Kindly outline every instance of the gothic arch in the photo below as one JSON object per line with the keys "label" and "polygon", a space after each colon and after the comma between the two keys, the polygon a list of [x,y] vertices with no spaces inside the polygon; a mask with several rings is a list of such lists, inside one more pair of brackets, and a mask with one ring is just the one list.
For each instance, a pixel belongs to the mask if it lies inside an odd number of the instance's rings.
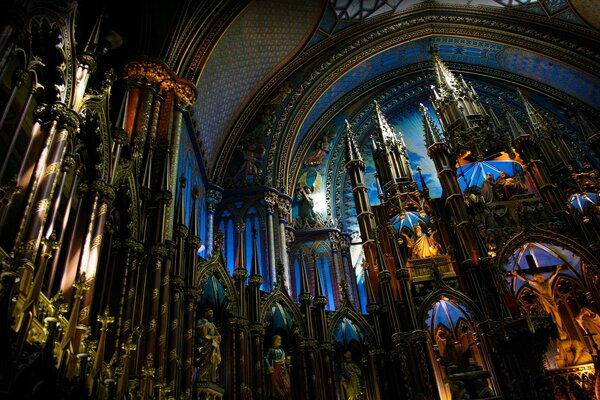
{"label": "gothic arch", "polygon": [[272,304],[277,303],[281,304],[291,314],[294,321],[299,329],[299,333],[302,338],[307,338],[307,333],[305,323],[301,312],[298,306],[289,296],[286,292],[277,287],[265,300],[261,305],[259,316],[259,321],[264,321]]}
{"label": "gothic arch", "polygon": [[204,285],[209,276],[215,276],[219,282],[223,287],[226,298],[230,301],[229,310],[232,315],[238,315],[239,311],[239,306],[236,288],[233,281],[229,275],[222,255],[222,249],[220,246],[216,246],[215,250],[208,260],[193,267],[197,270],[197,281],[195,285],[201,293]]}
{"label": "gothic arch", "polygon": [[380,345],[376,336],[369,323],[362,314],[358,312],[348,300],[345,300],[343,306],[336,311],[328,320],[328,334],[333,342],[333,337],[338,326],[343,320],[345,317],[357,325],[365,335],[365,344],[367,348],[371,349],[379,347]]}
{"label": "gothic arch", "polygon": [[585,284],[588,284],[588,272],[594,275],[600,275],[600,263],[596,257],[591,252],[571,238],[556,232],[546,230],[535,226],[532,231],[523,231],[512,237],[504,246],[496,258],[498,271],[502,271],[506,262],[516,249],[525,244],[534,242],[543,242],[552,244],[563,247],[580,256],[586,267],[584,273]]}
{"label": "gothic arch", "polygon": [[[504,12],[497,16],[503,20],[492,23],[474,15],[458,19],[451,15],[442,17],[436,16],[436,25],[422,23],[425,17],[414,15],[400,22],[396,20],[377,20],[378,26],[373,22],[372,29],[348,44],[323,63],[319,69],[304,82],[292,96],[293,101],[286,105],[280,118],[276,123],[272,133],[273,139],[267,163],[267,174],[278,171],[273,184],[283,185],[288,191],[293,182],[287,179],[291,176],[290,165],[280,166],[276,160],[290,160],[292,144],[295,140],[279,138],[283,135],[295,135],[306,112],[321,94],[323,89],[346,72],[349,67],[377,53],[396,45],[432,35],[458,35],[463,36],[468,33],[460,24],[469,23],[472,34],[494,42],[509,44],[524,49],[537,49],[540,54],[553,57],[571,64],[581,66],[585,57],[577,48],[576,44],[559,41],[568,48],[569,55],[561,52],[556,44],[559,40],[547,33],[542,34],[532,29],[512,24],[514,16]],[[221,157],[213,171],[224,170],[218,165],[228,163],[231,151],[240,138],[245,126],[275,85],[273,82],[279,81],[293,71],[291,64],[279,72],[263,87],[255,98],[255,102],[243,112],[233,129],[230,140],[224,146]],[[304,63],[324,52],[326,43],[307,50],[297,63]],[[297,152],[304,153],[312,143],[303,143]],[[279,142],[291,143],[289,147],[273,145]],[[557,33],[565,27],[559,23],[555,25]],[[463,10],[455,5],[450,11]],[[415,25],[415,30],[405,29]],[[318,81],[318,85],[313,84]]]}
{"label": "gothic arch", "polygon": [[443,295],[451,299],[455,299],[466,306],[473,314],[475,321],[480,322],[485,320],[483,312],[480,309],[467,295],[444,284],[440,286],[436,290],[432,291],[423,301],[417,313],[417,321],[422,325],[420,325],[426,332],[425,322],[427,313],[431,308]]}

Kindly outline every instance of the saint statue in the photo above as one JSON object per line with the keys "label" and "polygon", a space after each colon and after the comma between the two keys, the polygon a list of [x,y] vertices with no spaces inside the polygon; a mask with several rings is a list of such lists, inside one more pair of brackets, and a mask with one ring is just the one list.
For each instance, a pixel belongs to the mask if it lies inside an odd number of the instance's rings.
{"label": "saint statue", "polygon": [[264,145],[251,143],[243,147],[239,148],[243,160],[236,174],[233,178],[233,182],[240,184],[256,183],[256,180],[261,171],[257,166],[260,159],[264,156],[266,151]]}
{"label": "saint statue", "polygon": [[565,326],[557,304],[554,299],[552,287],[564,265],[559,265],[554,272],[547,280],[542,274],[535,274],[532,279],[528,279],[514,272],[509,274],[525,282],[535,293],[540,303],[546,312],[551,315],[557,327],[560,340],[565,340],[568,336],[567,330]]}
{"label": "saint statue", "polygon": [[439,252],[439,247],[433,235],[430,236],[422,231],[421,223],[414,226],[414,239],[403,233],[402,234],[405,238],[412,258],[423,258],[437,256]]}
{"label": "saint statue", "polygon": [[596,345],[600,347],[600,316],[596,313],[586,307],[582,307],[577,316],[576,319],[577,322],[585,332],[586,334],[591,336],[591,338]]}
{"label": "saint statue", "polygon": [[204,314],[204,318],[200,319],[196,326],[196,358],[197,370],[195,374],[195,380],[202,382],[207,382],[216,383],[218,379],[218,367],[221,361],[220,345],[221,337],[213,321],[214,311],[208,307]]}
{"label": "saint statue", "polygon": [[270,398],[280,400],[291,399],[291,385],[288,371],[289,363],[288,359],[286,359],[285,352],[281,347],[282,339],[280,335],[274,335],[272,338],[272,346],[269,348],[265,357],[265,361],[268,377],[268,383],[270,390]]}
{"label": "saint statue", "polygon": [[485,179],[482,183],[481,188],[481,194],[486,204],[491,204],[494,200],[494,193],[493,189],[494,185],[494,178],[492,173],[488,172]]}
{"label": "saint statue", "polygon": [[341,385],[342,399],[347,400],[358,400],[363,398],[362,387],[362,372],[359,366],[352,362],[352,353],[348,350],[343,355],[344,359],[341,364],[340,381]]}

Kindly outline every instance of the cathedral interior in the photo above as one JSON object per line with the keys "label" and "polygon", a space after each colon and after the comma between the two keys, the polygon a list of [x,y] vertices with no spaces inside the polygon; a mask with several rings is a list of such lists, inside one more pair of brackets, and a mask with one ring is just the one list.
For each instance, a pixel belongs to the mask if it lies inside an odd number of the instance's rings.
{"label": "cathedral interior", "polygon": [[550,399],[600,399],[600,179],[600,3],[596,0],[211,0],[132,1],[6,0],[0,6],[0,389],[1,399],[379,400]]}

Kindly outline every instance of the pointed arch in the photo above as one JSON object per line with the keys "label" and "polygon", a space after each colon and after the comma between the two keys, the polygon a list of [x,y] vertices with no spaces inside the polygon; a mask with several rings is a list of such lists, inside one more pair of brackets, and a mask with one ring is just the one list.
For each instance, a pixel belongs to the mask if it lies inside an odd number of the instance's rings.
{"label": "pointed arch", "polygon": [[277,288],[271,293],[261,305],[259,317],[259,321],[264,321],[271,306],[276,303],[281,304],[291,315],[299,330],[299,333],[302,338],[307,338],[307,331],[304,319],[298,305],[291,299],[287,293]]}
{"label": "pointed arch", "polygon": [[356,324],[360,328],[364,335],[364,343],[367,348],[371,349],[379,347],[381,344],[378,340],[370,324],[365,318],[349,301],[345,301],[342,307],[335,312],[328,321],[328,334],[332,342],[334,337],[336,330],[341,322],[346,318]]}
{"label": "pointed arch", "polygon": [[442,285],[438,285],[437,289],[433,290],[423,301],[421,306],[417,313],[417,321],[421,324],[421,328],[426,329],[425,323],[428,312],[437,301],[444,296],[450,299],[455,299],[466,306],[472,313],[475,321],[480,322],[484,320],[484,314],[481,310],[470,297],[463,293],[450,287],[443,282]]}
{"label": "pointed arch", "polygon": [[201,262],[195,267],[197,272],[197,281],[195,285],[198,290],[202,293],[203,288],[209,276],[215,276],[220,284],[222,285],[225,293],[225,297],[230,301],[228,308],[232,315],[239,315],[239,302],[237,296],[237,292],[233,280],[229,275],[220,248],[217,248],[208,260]]}
{"label": "pointed arch", "polygon": [[589,274],[596,276],[600,276],[600,262],[596,256],[583,246],[572,239],[559,233],[543,229],[536,226],[532,230],[520,232],[508,240],[496,258],[498,270],[502,271],[507,261],[518,248],[528,243],[534,243],[539,242],[553,244],[564,248],[571,251],[582,259],[582,272],[585,284],[589,287],[590,283],[590,278]]}

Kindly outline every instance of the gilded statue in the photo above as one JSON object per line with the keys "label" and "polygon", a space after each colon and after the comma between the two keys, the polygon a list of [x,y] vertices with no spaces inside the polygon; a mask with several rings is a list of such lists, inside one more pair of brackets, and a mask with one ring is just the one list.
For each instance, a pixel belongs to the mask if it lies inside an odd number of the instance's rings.
{"label": "gilded statue", "polygon": [[196,326],[196,361],[197,367],[196,374],[196,380],[202,382],[207,382],[216,383],[218,379],[218,367],[221,361],[220,345],[221,337],[213,320],[214,313],[212,309],[207,308],[202,319],[199,320]]}
{"label": "gilded statue", "polygon": [[362,386],[362,372],[359,366],[352,361],[352,353],[348,350],[343,355],[344,359],[341,364],[340,379],[342,399],[347,400],[356,400],[363,399]]}
{"label": "gilded statue", "polygon": [[423,231],[421,224],[417,224],[414,228],[414,237],[412,238],[403,232],[401,233],[406,240],[407,246],[410,251],[411,258],[423,258],[437,256],[439,253],[439,246],[435,238],[435,234],[429,235]]}
{"label": "gilded statue", "polygon": [[586,307],[582,307],[576,317],[577,322],[585,332],[586,334],[591,336],[591,338],[596,345],[600,347],[600,316],[596,313]]}
{"label": "gilded statue", "polygon": [[282,400],[291,398],[291,386],[288,369],[289,367],[289,361],[286,357],[285,352],[281,347],[282,339],[280,335],[274,335],[272,338],[272,345],[268,350],[265,357],[265,361],[268,378],[268,383],[270,390],[270,398],[273,399]]}
{"label": "gilded statue", "polygon": [[533,290],[543,308],[553,319],[557,328],[560,340],[565,340],[568,336],[567,330],[565,326],[557,304],[554,299],[552,287],[564,265],[559,265],[554,272],[547,280],[542,274],[535,274],[532,279],[524,277],[515,272],[509,274],[523,281],[529,287]]}

